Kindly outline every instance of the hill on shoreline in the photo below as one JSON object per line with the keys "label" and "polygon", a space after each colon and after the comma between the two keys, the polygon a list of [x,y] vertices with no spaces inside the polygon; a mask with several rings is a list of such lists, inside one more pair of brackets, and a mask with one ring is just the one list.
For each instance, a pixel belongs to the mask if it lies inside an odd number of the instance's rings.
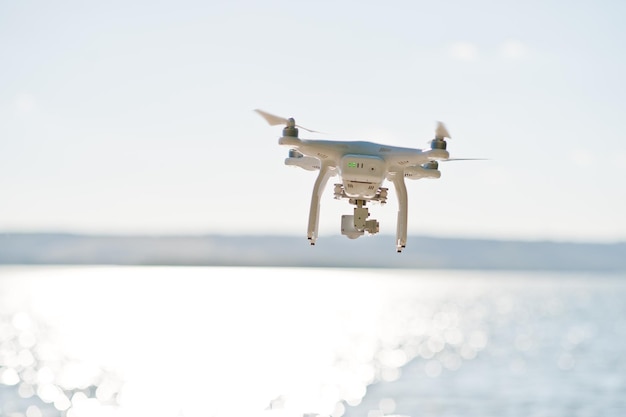
{"label": "hill on shoreline", "polygon": [[339,267],[394,268],[543,270],[583,270],[626,271],[626,242],[604,244],[543,241],[517,241],[410,236],[406,248],[402,253],[396,253],[394,237],[389,235],[366,236],[356,240],[349,240],[342,236],[320,237],[314,247],[304,237],[284,236],[261,236],[191,235],[169,236],[84,235],[57,233],[0,233],[0,265],[163,265]]}

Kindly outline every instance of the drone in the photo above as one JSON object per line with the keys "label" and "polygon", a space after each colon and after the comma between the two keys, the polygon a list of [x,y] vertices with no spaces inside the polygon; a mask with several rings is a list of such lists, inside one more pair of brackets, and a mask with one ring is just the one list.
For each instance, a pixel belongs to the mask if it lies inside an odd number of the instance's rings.
{"label": "drone", "polygon": [[272,126],[285,125],[278,141],[279,145],[289,147],[288,156],[284,161],[286,165],[298,167],[310,171],[319,171],[315,181],[311,199],[308,223],[307,237],[311,245],[315,245],[318,235],[320,200],[329,179],[336,176],[340,178],[341,182],[334,184],[334,198],[338,200],[346,200],[354,206],[352,215],[341,215],[341,233],[351,239],[355,239],[366,234],[375,234],[379,232],[379,221],[369,218],[368,203],[378,203],[384,205],[387,201],[389,189],[383,186],[385,179],[394,186],[398,201],[396,237],[396,251],[400,253],[406,247],[408,218],[408,200],[405,179],[415,180],[424,178],[436,179],[441,177],[438,161],[465,160],[467,159],[451,159],[447,147],[446,138],[452,138],[442,121],[436,123],[435,136],[430,142],[430,149],[409,148],[392,146],[366,141],[345,141],[302,139],[298,138],[299,128],[314,133],[321,133],[297,125],[294,118],[284,118],[256,109],[255,111]]}

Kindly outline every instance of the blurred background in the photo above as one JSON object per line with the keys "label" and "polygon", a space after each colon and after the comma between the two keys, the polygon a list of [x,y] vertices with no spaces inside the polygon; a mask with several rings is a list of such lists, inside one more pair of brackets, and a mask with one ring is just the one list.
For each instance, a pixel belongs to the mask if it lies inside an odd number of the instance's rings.
{"label": "blurred background", "polygon": [[[496,238],[612,242],[626,239],[626,179],[625,101],[624,3],[613,0],[596,3],[462,1],[430,2],[286,2],[114,1],[103,4],[68,1],[51,3],[40,1],[3,2],[0,6],[0,114],[0,230],[130,234],[271,234],[304,235],[314,173],[282,165],[288,149],[276,145],[282,128],[269,126],[252,110],[258,108],[286,117],[294,117],[299,124],[328,134],[311,137],[377,141],[405,147],[427,147],[437,120],[445,122],[452,136],[449,147],[452,157],[486,158],[490,160],[443,164],[441,180],[409,182],[410,234]],[[332,186],[322,200],[320,235],[339,234],[341,215],[351,211],[344,202],[332,200]],[[395,233],[396,199],[391,195],[388,206],[374,211],[383,233]]]}

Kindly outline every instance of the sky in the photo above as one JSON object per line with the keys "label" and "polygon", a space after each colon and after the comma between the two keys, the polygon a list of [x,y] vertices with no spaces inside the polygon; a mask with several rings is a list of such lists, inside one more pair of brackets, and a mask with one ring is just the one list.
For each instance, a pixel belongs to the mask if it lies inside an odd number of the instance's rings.
{"label": "sky", "polygon": [[[609,242],[626,241],[626,30],[626,3],[619,1],[380,1],[173,1],[113,0],[109,2],[10,0],[0,2],[0,232],[59,232],[117,234],[280,234],[306,237],[309,204],[316,173],[283,165],[288,149],[277,144],[281,126],[269,126],[253,109],[295,118],[299,124],[326,134],[300,134],[303,138],[366,140],[397,146],[426,148],[440,119],[452,134],[447,146],[452,158],[484,158],[488,160],[443,163],[441,179],[409,181],[409,235],[420,235],[508,239]],[[340,233],[340,215],[352,213],[352,205],[332,198],[332,178],[321,202],[319,238]],[[390,183],[388,204],[370,206],[371,217],[379,220],[381,233],[395,234],[397,201]]]}

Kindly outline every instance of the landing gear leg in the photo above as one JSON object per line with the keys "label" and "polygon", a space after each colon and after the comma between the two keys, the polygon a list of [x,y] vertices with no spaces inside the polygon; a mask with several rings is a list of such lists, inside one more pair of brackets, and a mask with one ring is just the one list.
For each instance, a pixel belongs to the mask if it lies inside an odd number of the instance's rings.
{"label": "landing gear leg", "polygon": [[311,245],[315,245],[318,234],[319,215],[320,205],[320,200],[326,185],[330,177],[334,175],[334,174],[330,166],[322,164],[318,176],[314,185],[311,201],[308,224],[307,236]]}
{"label": "landing gear leg", "polygon": [[399,207],[397,221],[396,246],[397,252],[400,253],[406,247],[407,235],[408,213],[408,200],[406,186],[404,181],[404,177],[400,174],[396,174],[390,179],[395,188]]}

